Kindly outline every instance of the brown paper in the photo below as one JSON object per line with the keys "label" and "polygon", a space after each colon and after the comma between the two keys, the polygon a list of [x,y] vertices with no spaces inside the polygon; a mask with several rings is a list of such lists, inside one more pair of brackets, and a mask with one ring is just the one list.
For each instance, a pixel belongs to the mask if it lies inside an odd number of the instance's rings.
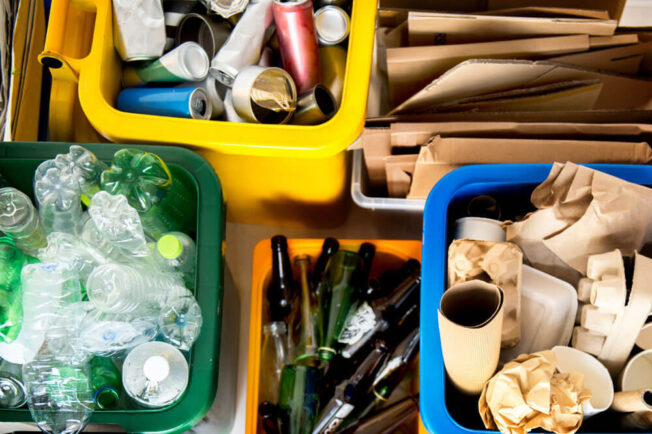
{"label": "brown paper", "polygon": [[527,7],[510,8],[506,9],[492,10],[485,12],[479,13],[479,15],[513,16],[526,17],[544,17],[551,18],[566,17],[589,18],[604,20],[610,19],[608,11],[604,10],[569,8],[553,7],[525,6]]}
{"label": "brown paper", "polygon": [[613,403],[611,408],[616,411],[623,412],[639,412],[652,411],[652,390],[648,389],[643,389],[639,390],[635,390],[619,392],[615,393]]}
{"label": "brown paper", "polygon": [[555,56],[560,54],[583,52],[589,50],[589,37],[585,35],[565,36],[521,39],[493,42],[485,42],[466,44],[440,45],[416,47],[387,48],[387,69],[391,100],[396,104],[403,101],[418,91],[442,73],[465,60],[485,58],[497,59],[501,58],[514,59],[534,59]]}
{"label": "brown paper", "polygon": [[633,33],[629,33],[627,34],[618,34],[611,36],[591,36],[589,40],[590,45],[591,49],[595,49],[604,48],[622,45],[635,44],[639,42],[639,38],[637,34]]}
{"label": "brown paper", "polygon": [[583,420],[583,403],[590,400],[591,392],[583,387],[584,377],[582,373],[556,373],[557,358],[552,351],[547,350],[529,355],[524,354],[505,365],[503,369],[488,381],[483,389],[478,405],[479,411],[486,428],[497,429],[506,434],[522,434],[538,427],[555,433],[572,434],[578,430]]}
{"label": "brown paper", "polygon": [[392,155],[384,158],[387,180],[387,188],[389,197],[401,198],[405,198],[408,194],[412,179],[412,177],[418,156],[415,153],[410,155]]}
{"label": "brown paper", "polygon": [[436,136],[427,145],[422,147],[414,170],[413,179],[408,198],[413,199],[425,199],[434,185],[447,173],[462,165],[470,164],[515,163],[551,163],[560,158],[588,163],[649,163],[652,159],[652,151],[646,143],[557,140],[513,139],[443,138]]}
{"label": "brown paper", "polygon": [[[617,20],[620,18],[626,2],[626,0],[529,0],[526,5],[541,7],[558,7],[584,9],[606,10],[611,18]],[[489,10],[495,10],[520,7],[523,6],[523,0],[489,0],[487,6]]]}
{"label": "brown paper", "polygon": [[365,128],[360,138],[362,145],[363,153],[370,183],[377,186],[385,184],[386,180],[385,164],[384,159],[386,156],[391,155],[391,148],[389,128]]}
{"label": "brown paper", "polygon": [[626,256],[640,249],[648,239],[649,223],[652,218],[652,190],[588,168],[571,163],[555,163],[547,179],[534,190],[531,199],[537,210],[523,221],[506,225],[507,239],[519,245],[533,266],[575,284],[586,271],[587,260],[590,255],[620,249]]}
{"label": "brown paper", "polygon": [[500,338],[503,319],[503,293],[498,287],[479,280],[475,280],[455,285],[444,292],[438,313],[439,328],[445,368],[453,383],[464,393],[477,394],[482,390],[484,384],[494,373],[498,364],[500,349]]}
{"label": "brown paper", "polygon": [[448,282],[449,286],[476,279],[485,280],[500,287],[504,295],[504,318],[502,328],[501,344],[502,348],[510,348],[515,346],[520,342],[521,332],[521,311],[522,253],[516,245],[503,242],[479,241],[463,239],[453,241],[449,247],[448,254]]}
{"label": "brown paper", "polygon": [[652,51],[652,42],[638,44],[583,53],[554,57],[547,60],[561,63],[574,65],[606,71],[635,75],[638,73],[644,55]]}
{"label": "brown paper", "polygon": [[451,14],[431,12],[418,12],[410,11],[408,15],[408,24],[410,45],[428,45],[437,44],[512,39],[525,36],[582,34],[595,35],[613,35],[617,25],[616,20],[601,20],[577,18],[539,18],[525,17]]}

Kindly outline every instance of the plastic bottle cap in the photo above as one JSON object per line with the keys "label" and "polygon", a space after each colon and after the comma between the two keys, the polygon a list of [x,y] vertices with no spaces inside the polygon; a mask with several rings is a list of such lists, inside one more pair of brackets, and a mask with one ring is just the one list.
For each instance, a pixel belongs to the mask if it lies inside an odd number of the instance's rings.
{"label": "plastic bottle cap", "polygon": [[157,249],[162,256],[166,259],[176,259],[181,255],[183,250],[183,246],[180,240],[174,235],[169,234],[163,236],[158,240],[157,245]]}
{"label": "plastic bottle cap", "polygon": [[146,360],[143,366],[143,370],[145,377],[151,381],[158,382],[162,381],[169,376],[170,368],[168,361],[164,357],[160,356],[152,356]]}

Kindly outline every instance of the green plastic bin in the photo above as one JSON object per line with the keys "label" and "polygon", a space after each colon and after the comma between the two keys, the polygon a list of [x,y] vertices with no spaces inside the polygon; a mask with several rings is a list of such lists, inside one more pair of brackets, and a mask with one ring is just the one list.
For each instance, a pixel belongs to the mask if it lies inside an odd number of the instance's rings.
{"label": "green plastic bin", "polygon": [[[116,151],[124,147],[138,148],[159,155],[177,176],[187,176],[194,181],[197,192],[197,220],[195,229],[197,244],[197,274],[194,292],[202,311],[203,323],[201,332],[191,351],[189,359],[190,377],[187,390],[177,403],[160,409],[149,409],[132,404],[128,410],[96,411],[90,420],[90,424],[110,424],[122,426],[127,432],[144,433],[156,432],[167,433],[184,432],[199,422],[206,414],[214,401],[217,389],[222,313],[223,283],[223,249],[225,216],[221,186],[218,178],[210,165],[196,153],[179,147],[101,144],[81,144],[108,164]],[[49,143],[7,142],[0,144],[0,171],[11,185],[21,190],[33,198],[33,172],[42,161],[52,158],[58,153],[67,153],[69,143]],[[21,409],[0,409],[0,422],[32,422],[29,410],[25,407]]]}

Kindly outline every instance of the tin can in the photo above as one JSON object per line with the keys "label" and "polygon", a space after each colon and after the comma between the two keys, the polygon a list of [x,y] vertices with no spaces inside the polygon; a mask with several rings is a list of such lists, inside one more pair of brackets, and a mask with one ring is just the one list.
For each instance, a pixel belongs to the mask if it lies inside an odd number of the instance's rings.
{"label": "tin can", "polygon": [[169,51],[174,48],[179,22],[188,14],[198,12],[201,6],[198,0],[163,0],[163,6],[166,34],[166,41],[165,52]]}
{"label": "tin can", "polygon": [[117,105],[118,110],[135,113],[154,115],[198,119],[210,119],[212,110],[212,107],[207,95],[203,89],[195,87],[187,88],[140,88],[126,89],[122,90],[118,96]]}
{"label": "tin can", "polygon": [[318,85],[310,91],[300,96],[297,102],[297,108],[292,119],[292,124],[305,125],[314,125],[322,123],[330,119],[337,112],[337,103],[328,88],[322,85]]}
{"label": "tin can", "polygon": [[116,50],[124,61],[128,62],[132,61],[151,60],[162,56],[166,41],[166,34],[164,14],[160,0],[116,0],[112,2],[114,14],[114,43]]}
{"label": "tin can", "polygon": [[347,51],[343,48],[339,46],[324,46],[319,48],[322,80],[322,84],[328,88],[339,106],[342,100],[342,94],[346,69]]}
{"label": "tin can", "polygon": [[225,18],[228,18],[244,11],[248,4],[249,4],[249,0],[202,0],[208,10],[220,15]]}
{"label": "tin can", "polygon": [[350,5],[350,0],[317,0],[317,4],[319,8],[326,6],[336,6],[342,8],[346,8]]}
{"label": "tin can", "polygon": [[177,46],[190,41],[198,43],[206,52],[209,57],[214,57],[228,38],[231,32],[230,26],[226,21],[217,22],[203,15],[195,13],[191,13],[184,16],[178,24],[175,42]]}
{"label": "tin can", "polygon": [[289,72],[295,83],[299,94],[307,92],[320,82],[320,75],[319,54],[314,22],[312,0],[302,0],[294,2],[282,2],[278,0],[274,0],[273,10],[280,50],[284,69]]}
{"label": "tin can", "polygon": [[336,6],[325,6],[316,11],[315,16],[314,15],[316,32],[319,43],[323,45],[336,45],[341,43],[348,37],[350,30],[350,19],[347,13],[342,9]]}
{"label": "tin can", "polygon": [[172,50],[153,62],[145,65],[136,67],[130,66],[125,67],[123,74],[123,80],[125,87],[133,87],[143,83],[162,82],[202,81],[207,75],[209,68],[209,59],[204,49],[198,44],[194,42],[187,42]]}
{"label": "tin can", "polygon": [[220,97],[220,94],[218,90],[219,82],[212,76],[208,75],[202,82],[187,82],[179,85],[176,87],[198,87],[205,91],[211,104],[212,112],[211,119],[218,119],[224,112],[224,103]]}
{"label": "tin can", "polygon": [[235,79],[232,89],[232,97],[233,105],[238,115],[246,121],[273,124],[282,124],[288,121],[296,108],[297,93],[295,85],[290,75],[284,69],[273,67],[263,67],[255,65],[244,68]]}

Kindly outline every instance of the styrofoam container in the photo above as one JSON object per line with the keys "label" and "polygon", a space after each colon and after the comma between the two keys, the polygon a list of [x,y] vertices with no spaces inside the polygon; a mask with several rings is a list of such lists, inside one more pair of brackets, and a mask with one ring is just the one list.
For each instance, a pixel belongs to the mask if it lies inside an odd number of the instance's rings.
{"label": "styrofoam container", "polygon": [[528,354],[549,349],[558,345],[567,345],[571,338],[578,305],[577,294],[574,288],[568,283],[527,265],[523,265],[522,269],[521,310],[521,339],[519,344],[515,347],[501,352],[500,360],[504,363],[512,360],[521,354]]}
{"label": "styrofoam container", "polygon": [[629,360],[622,372],[621,371],[620,382],[621,390],[625,391],[643,389],[652,389],[652,350],[647,350],[638,354]]}
{"label": "styrofoam container", "polygon": [[455,239],[463,239],[465,238],[473,240],[504,242],[506,239],[506,234],[501,225],[501,222],[497,220],[481,217],[463,217],[455,220]]}

